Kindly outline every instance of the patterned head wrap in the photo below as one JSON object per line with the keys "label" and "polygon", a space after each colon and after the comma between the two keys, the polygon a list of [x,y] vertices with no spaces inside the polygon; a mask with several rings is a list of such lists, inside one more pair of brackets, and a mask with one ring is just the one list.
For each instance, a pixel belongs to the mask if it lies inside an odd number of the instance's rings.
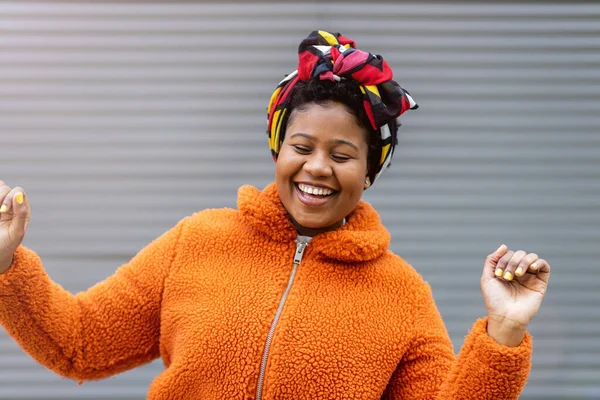
{"label": "patterned head wrap", "polygon": [[381,56],[357,50],[354,42],[338,33],[334,33],[318,30],[311,33],[299,46],[299,60],[298,69],[290,74],[280,82],[271,97],[268,108],[268,128],[267,132],[272,156],[276,161],[284,138],[282,133],[288,116],[292,90],[298,81],[319,80],[339,81],[343,79],[350,79],[357,83],[363,95],[363,105],[372,127],[382,137],[382,151],[378,169],[374,179],[375,181],[387,167],[391,159],[396,141],[397,119],[404,111],[417,109],[418,106],[408,92],[392,79],[393,74],[391,69]]}

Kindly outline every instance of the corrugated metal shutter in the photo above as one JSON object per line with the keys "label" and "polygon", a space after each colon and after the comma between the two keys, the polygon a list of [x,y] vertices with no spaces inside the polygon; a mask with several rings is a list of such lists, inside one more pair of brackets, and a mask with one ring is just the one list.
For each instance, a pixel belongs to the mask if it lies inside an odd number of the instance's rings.
{"label": "corrugated metal shutter", "polygon": [[[316,28],[340,31],[356,40],[359,47],[383,54],[394,68],[399,81],[415,96],[422,108],[406,117],[393,167],[365,198],[376,205],[393,236],[393,250],[411,262],[431,284],[457,351],[473,321],[485,313],[478,283],[483,257],[503,242],[514,248],[532,249],[550,260],[554,269],[549,295],[530,329],[536,338],[532,373],[522,399],[600,399],[600,292],[598,286],[600,163],[600,4],[408,4],[370,3],[256,4],[1,2],[0,6],[0,179],[26,187],[33,205],[33,217],[26,243],[40,254],[51,277],[71,291],[83,290],[108,276],[138,250],[185,215],[207,207],[235,206],[237,187],[245,183],[263,186],[274,178],[264,132],[266,102],[278,80],[295,67],[296,46],[307,33]],[[150,382],[163,368],[159,361],[111,379],[77,386],[37,366],[3,331],[0,336],[0,398],[143,398]]]}

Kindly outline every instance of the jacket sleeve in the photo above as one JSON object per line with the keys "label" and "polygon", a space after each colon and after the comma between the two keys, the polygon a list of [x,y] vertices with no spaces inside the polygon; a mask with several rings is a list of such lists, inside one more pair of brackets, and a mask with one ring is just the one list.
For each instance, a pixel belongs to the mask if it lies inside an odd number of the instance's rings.
{"label": "jacket sleeve", "polygon": [[40,258],[32,251],[22,246],[15,252],[13,264],[9,270],[0,276],[0,323],[22,348],[40,364],[64,377],[78,380],[99,379],[110,376],[150,361],[159,355],[160,316],[163,285],[175,256],[175,252],[184,221],[151,243],[141,251],[127,264],[120,267],[115,274],[84,292],[73,295],[51,280],[43,269]]}
{"label": "jacket sleeve", "polygon": [[507,400],[518,399],[529,375],[532,350],[531,336],[527,332],[522,343],[517,347],[512,348],[498,344],[487,333],[487,317],[477,320],[465,341],[459,355],[455,357],[450,339],[434,301],[429,285],[425,284],[425,293],[420,300],[421,304],[415,316],[415,332],[412,343],[393,375],[381,399],[394,400],[398,399],[409,400],[425,399],[430,400]]}

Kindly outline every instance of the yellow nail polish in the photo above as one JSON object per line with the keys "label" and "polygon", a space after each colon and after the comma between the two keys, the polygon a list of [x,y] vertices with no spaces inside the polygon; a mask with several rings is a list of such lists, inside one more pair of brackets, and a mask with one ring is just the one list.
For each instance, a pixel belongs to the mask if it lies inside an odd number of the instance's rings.
{"label": "yellow nail polish", "polygon": [[18,204],[22,204],[24,199],[23,197],[23,193],[21,192],[20,192],[15,195],[15,199]]}
{"label": "yellow nail polish", "polygon": [[501,277],[503,273],[503,270],[500,268],[499,268],[495,270],[495,274],[497,277]]}
{"label": "yellow nail polish", "polygon": [[504,275],[504,279],[508,281],[511,281],[513,278],[513,276],[511,272],[507,271]]}
{"label": "yellow nail polish", "polygon": [[519,266],[515,272],[515,275],[518,276],[522,276],[523,274],[523,269],[520,267]]}
{"label": "yellow nail polish", "polygon": [[537,267],[537,262],[535,262],[531,264],[530,267],[535,268]]}
{"label": "yellow nail polish", "polygon": [[0,209],[0,213],[3,213],[7,211],[7,207],[5,204],[1,206]]}

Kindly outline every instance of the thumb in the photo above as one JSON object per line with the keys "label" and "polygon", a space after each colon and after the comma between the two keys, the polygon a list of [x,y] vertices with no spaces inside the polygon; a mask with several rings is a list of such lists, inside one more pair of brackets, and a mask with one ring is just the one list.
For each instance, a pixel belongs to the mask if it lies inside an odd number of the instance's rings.
{"label": "thumb", "polygon": [[505,255],[508,250],[508,248],[504,243],[492,253],[487,256],[484,263],[483,274],[482,278],[494,278],[496,274],[494,274],[498,261]]}

